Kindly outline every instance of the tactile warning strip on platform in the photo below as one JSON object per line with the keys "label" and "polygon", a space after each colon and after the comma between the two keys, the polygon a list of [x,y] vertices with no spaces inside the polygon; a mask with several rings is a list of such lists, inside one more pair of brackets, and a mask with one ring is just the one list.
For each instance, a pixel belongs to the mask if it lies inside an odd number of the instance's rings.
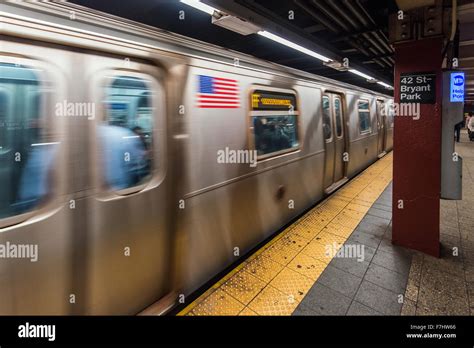
{"label": "tactile warning strip on platform", "polygon": [[331,260],[335,252],[327,253],[341,247],[392,179],[392,153],[389,153],[349,182],[342,188],[319,204],[257,251],[245,261],[235,268],[192,303],[177,315],[291,315]]}

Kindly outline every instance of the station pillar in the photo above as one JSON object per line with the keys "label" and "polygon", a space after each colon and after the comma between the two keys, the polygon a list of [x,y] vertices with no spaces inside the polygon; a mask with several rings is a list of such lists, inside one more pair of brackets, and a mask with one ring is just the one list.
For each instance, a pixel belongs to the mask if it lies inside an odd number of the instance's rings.
{"label": "station pillar", "polygon": [[393,162],[393,204],[392,243],[439,257],[440,249],[440,215],[441,163],[442,91],[442,62],[443,38],[439,37],[394,44],[395,54],[394,95],[395,108],[394,127]]}

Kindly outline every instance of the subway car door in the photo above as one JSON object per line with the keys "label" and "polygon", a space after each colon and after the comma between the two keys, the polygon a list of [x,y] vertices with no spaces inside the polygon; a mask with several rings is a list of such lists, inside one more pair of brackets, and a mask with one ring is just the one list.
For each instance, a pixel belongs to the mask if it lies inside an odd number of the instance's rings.
{"label": "subway car door", "polygon": [[335,189],[344,178],[344,164],[343,157],[345,149],[344,128],[344,119],[341,95],[336,94],[325,94],[323,97],[323,102],[322,106],[323,112],[323,130],[325,142],[326,159],[325,160],[325,182],[326,192],[328,193]]}
{"label": "subway car door", "polygon": [[169,220],[169,178],[166,174],[167,158],[164,75],[160,68],[148,62],[131,61],[124,67],[123,59],[103,57],[97,59],[92,55],[86,65],[92,77],[90,95],[99,110],[90,134],[93,145],[92,152],[94,196],[89,200],[88,215],[89,244],[87,269],[89,288],[86,314],[136,314],[165,295],[169,286],[170,249]]}
{"label": "subway car door", "polygon": [[384,112],[384,101],[380,100],[377,100],[377,124],[378,140],[377,144],[378,152],[377,152],[379,157],[383,156],[386,152],[385,153],[386,142],[386,138],[387,118]]}
{"label": "subway car door", "polygon": [[332,98],[332,108],[334,131],[335,136],[334,141],[335,152],[334,167],[334,183],[338,182],[344,178],[344,163],[343,158],[345,149],[344,128],[344,121],[342,102],[341,96],[333,93]]}
{"label": "subway car door", "polygon": [[[0,56],[0,245],[7,245],[5,258],[0,258],[0,315],[70,315],[69,301],[64,300],[70,295],[70,278],[71,256],[73,247],[70,243],[72,224],[72,213],[69,202],[71,188],[67,179],[71,174],[69,167],[70,143],[66,116],[56,107],[70,96],[65,73],[69,60],[61,51],[30,40],[16,41],[2,38],[2,52]],[[9,256],[9,251],[18,252]]]}

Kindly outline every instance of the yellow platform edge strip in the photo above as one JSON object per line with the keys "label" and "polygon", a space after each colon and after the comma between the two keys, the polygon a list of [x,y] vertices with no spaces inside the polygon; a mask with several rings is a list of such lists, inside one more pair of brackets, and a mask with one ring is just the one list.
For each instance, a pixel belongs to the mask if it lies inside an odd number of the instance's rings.
{"label": "yellow platform edge strip", "polygon": [[[291,315],[334,256],[327,256],[328,245],[340,246],[346,241],[374,203],[392,180],[392,153],[389,153],[366,169],[333,194],[324,200],[272,239],[222,278],[176,315]],[[321,252],[326,249],[326,254]]]}

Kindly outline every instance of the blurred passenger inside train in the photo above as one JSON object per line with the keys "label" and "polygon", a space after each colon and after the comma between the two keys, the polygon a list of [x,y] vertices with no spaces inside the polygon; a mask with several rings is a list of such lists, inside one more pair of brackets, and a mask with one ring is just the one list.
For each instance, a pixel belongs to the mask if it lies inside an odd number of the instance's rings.
{"label": "blurred passenger inside train", "polygon": [[[18,188],[18,200],[12,205],[21,211],[26,211],[31,209],[38,205],[40,200],[46,197],[52,190],[52,182],[54,165],[58,158],[59,147],[60,143],[44,141],[36,143],[32,142],[27,152],[27,156],[24,160],[24,165],[21,173],[20,184]],[[27,130],[31,134],[39,134],[41,130],[38,120],[31,120]]]}
{"label": "blurred passenger inside train", "polygon": [[51,115],[42,112],[45,98],[42,90],[42,86],[48,86],[48,81],[40,81],[40,70],[25,65],[10,63],[0,63],[0,218],[6,218],[25,213],[39,206],[51,193],[53,189],[53,171],[59,150],[59,143],[52,126]]}
{"label": "blurred passenger inside train", "polygon": [[103,147],[104,173],[106,184],[111,188],[117,190],[125,189],[139,184],[142,180],[149,172],[147,165],[147,151],[139,135],[138,135],[128,128],[120,121],[106,123],[99,127],[99,133]]}
{"label": "blurred passenger inside train", "polygon": [[143,146],[143,150],[140,156],[140,161],[138,171],[140,177],[145,177],[150,172],[151,168],[151,145],[148,140],[148,135],[145,134],[143,128],[139,126],[135,126],[132,130],[139,138]]}
{"label": "blurred passenger inside train", "polygon": [[146,80],[133,76],[113,76],[105,87],[106,97],[106,119],[99,131],[104,151],[104,174],[106,185],[115,190],[124,190],[144,183],[151,173],[152,167],[152,148],[153,118],[152,95]]}
{"label": "blurred passenger inside train", "polygon": [[268,117],[254,116],[255,147],[259,155],[262,155],[283,150],[292,148],[293,144],[291,137],[292,133],[292,129],[290,129],[293,125],[287,116],[276,116]]}

